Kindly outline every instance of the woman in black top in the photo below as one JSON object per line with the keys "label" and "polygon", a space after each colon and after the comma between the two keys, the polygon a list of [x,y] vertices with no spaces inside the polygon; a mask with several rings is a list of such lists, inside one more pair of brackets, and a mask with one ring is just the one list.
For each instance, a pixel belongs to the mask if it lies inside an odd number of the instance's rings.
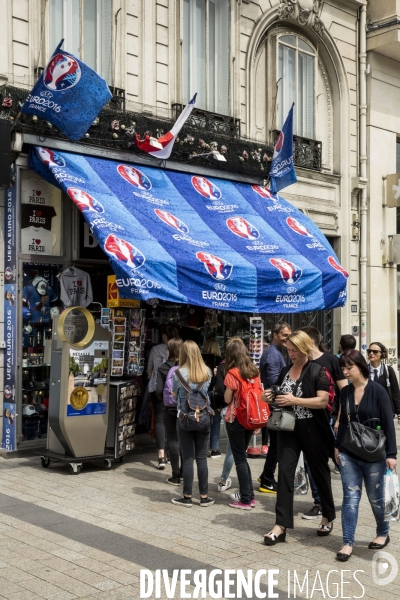
{"label": "woman in black top", "polygon": [[276,516],[276,523],[270,532],[264,536],[264,543],[269,546],[285,541],[286,528],[293,528],[293,508],[294,480],[297,463],[302,450],[307,461],[321,498],[322,510],[322,518],[316,534],[323,536],[329,535],[332,529],[332,523],[335,518],[335,509],[332,493],[328,460],[333,453],[333,434],[330,428],[326,408],[328,401],[329,382],[322,367],[311,362],[308,357],[312,346],[311,338],[302,331],[296,331],[287,338],[287,350],[293,366],[283,368],[277,383],[284,392],[273,400],[270,389],[264,393],[267,402],[274,401],[280,407],[293,410],[295,417],[295,431],[277,431],[279,474],[277,489]]}
{"label": "woman in black top", "polygon": [[217,368],[222,361],[220,348],[216,339],[208,339],[203,346],[202,357],[205,363],[212,373],[212,377],[208,392],[210,402],[215,414],[212,418],[210,433],[210,440],[211,458],[217,458],[221,457],[221,453],[219,450],[219,443],[221,424],[221,420],[220,405],[218,408],[214,401],[214,388],[216,380],[216,376]]}
{"label": "woman in black top", "polygon": [[378,342],[370,343],[369,349],[367,351],[370,363],[369,366],[370,374],[370,378],[384,387],[388,394],[392,402],[393,414],[397,415],[398,422],[400,425],[400,393],[399,386],[396,375],[392,367],[381,362],[387,358],[387,350],[385,346]]}
{"label": "woman in black top", "polygon": [[[376,532],[377,536],[369,545],[369,549],[378,550],[384,548],[389,542],[389,522],[384,521],[384,478],[387,468],[392,470],[396,467],[397,446],[390,398],[381,385],[369,379],[369,368],[361,353],[356,350],[348,350],[341,356],[340,363],[345,377],[350,381],[349,385],[342,389],[340,397],[341,409],[339,428],[335,444],[335,455],[340,467],[343,491],[342,513],[343,547],[337,554],[337,560],[344,562],[350,559],[355,541],[355,531],[357,523],[359,502],[360,502],[363,482],[365,486],[368,498],[376,521]],[[370,419],[379,419],[381,428],[386,436],[386,459],[374,462],[367,462],[342,447],[342,442],[348,423],[347,403],[349,404],[350,420],[355,422],[358,416],[359,422],[371,427],[373,422],[366,422]]]}

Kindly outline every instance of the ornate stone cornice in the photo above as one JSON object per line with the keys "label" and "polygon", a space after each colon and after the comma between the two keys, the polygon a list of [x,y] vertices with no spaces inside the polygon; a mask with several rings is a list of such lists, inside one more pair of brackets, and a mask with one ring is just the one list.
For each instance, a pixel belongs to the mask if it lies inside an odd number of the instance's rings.
{"label": "ornate stone cornice", "polygon": [[278,9],[279,19],[293,19],[303,26],[310,27],[321,36],[324,34],[325,28],[320,18],[324,1],[325,0],[280,0],[280,4]]}

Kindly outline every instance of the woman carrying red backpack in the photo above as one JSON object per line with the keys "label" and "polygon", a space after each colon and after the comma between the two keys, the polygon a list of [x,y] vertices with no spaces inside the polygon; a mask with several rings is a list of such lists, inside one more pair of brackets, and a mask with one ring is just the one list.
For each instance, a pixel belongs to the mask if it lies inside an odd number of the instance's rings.
{"label": "woman carrying red backpack", "polygon": [[266,424],[269,416],[269,406],[263,402],[263,393],[258,369],[253,363],[244,344],[241,340],[235,340],[228,344],[226,350],[225,377],[224,383],[226,387],[224,398],[228,408],[225,419],[228,436],[235,463],[240,491],[240,499],[232,501],[229,505],[233,508],[248,510],[255,506],[255,501],[250,468],[246,456],[248,445],[255,429]]}

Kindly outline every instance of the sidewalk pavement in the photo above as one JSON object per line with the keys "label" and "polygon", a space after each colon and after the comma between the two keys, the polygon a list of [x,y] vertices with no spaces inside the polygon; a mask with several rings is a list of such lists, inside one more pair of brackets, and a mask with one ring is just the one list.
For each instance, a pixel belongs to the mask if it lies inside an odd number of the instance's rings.
{"label": "sidewalk pavement", "polygon": [[[0,459],[0,600],[58,600],[87,599],[95,600],[140,599],[139,578],[141,569],[190,569],[254,569],[277,569],[279,598],[288,598],[288,573],[290,569],[291,593],[293,598],[293,570],[301,584],[308,573],[308,589],[297,590],[297,598],[358,597],[379,599],[400,598],[400,588],[395,581],[384,586],[372,578],[372,553],[366,546],[375,536],[374,519],[364,492],[357,530],[357,543],[351,560],[344,564],[335,561],[335,554],[341,547],[340,509],[342,495],[340,475],[331,475],[338,516],[332,534],[325,538],[316,537],[317,520],[303,520],[300,515],[312,506],[312,495],[294,497],[295,529],[288,532],[287,543],[268,548],[263,545],[263,536],[274,524],[275,495],[256,493],[257,506],[249,512],[229,508],[229,493],[237,489],[236,471],[232,469],[233,489],[219,494],[216,489],[224,458],[208,459],[210,488],[209,493],[217,502],[203,511],[197,503],[190,509],[172,505],[170,500],[181,492],[181,488],[165,484],[171,468],[158,472],[155,447],[147,447],[135,451],[109,471],[104,471],[102,463],[84,464],[81,475],[70,475],[65,465],[53,463],[46,469],[41,467],[39,457]],[[391,543],[386,549],[400,563],[400,524],[392,523]],[[255,459],[250,462],[255,487],[263,466],[263,459]],[[390,567],[383,566],[380,580],[389,573]],[[160,598],[168,598],[162,585]],[[198,498],[198,490],[195,482],[194,498]],[[178,586],[175,598],[181,598]],[[395,426],[400,440],[400,426]]]}

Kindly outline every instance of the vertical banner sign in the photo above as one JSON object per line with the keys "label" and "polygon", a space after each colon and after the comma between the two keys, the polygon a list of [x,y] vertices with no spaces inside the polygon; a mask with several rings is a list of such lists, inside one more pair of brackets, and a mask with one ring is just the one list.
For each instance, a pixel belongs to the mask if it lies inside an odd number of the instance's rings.
{"label": "vertical banner sign", "polygon": [[16,407],[15,400],[16,388],[17,342],[18,338],[17,333],[17,279],[16,266],[17,262],[16,225],[16,187],[5,189],[5,274],[4,297],[4,323],[6,347],[5,353],[3,425],[2,448],[9,451],[16,451]]}

